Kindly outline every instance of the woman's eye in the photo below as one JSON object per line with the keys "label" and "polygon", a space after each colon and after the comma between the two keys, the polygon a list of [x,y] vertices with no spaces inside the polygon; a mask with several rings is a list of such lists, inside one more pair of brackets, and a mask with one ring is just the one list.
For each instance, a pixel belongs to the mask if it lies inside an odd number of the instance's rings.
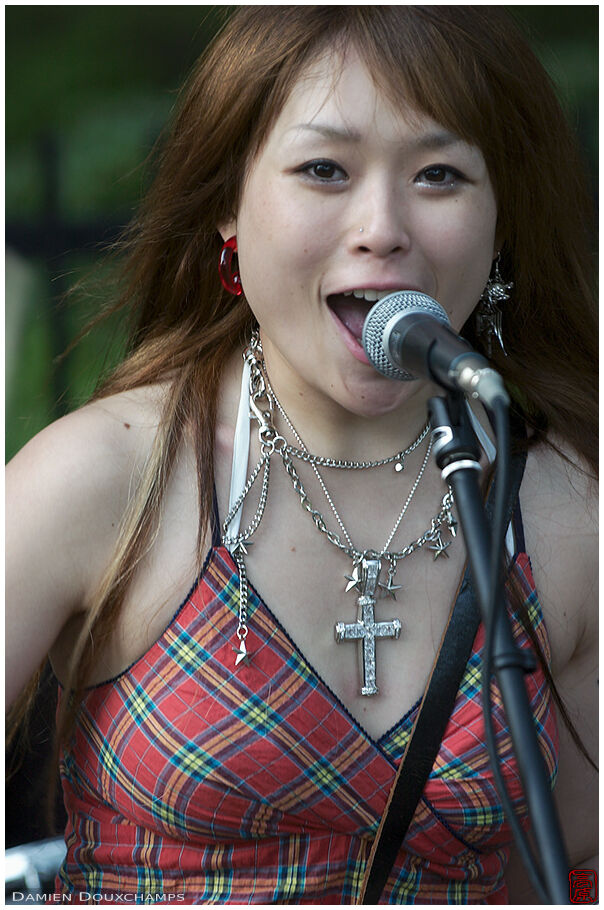
{"label": "woman's eye", "polygon": [[426,185],[451,187],[463,179],[462,175],[455,169],[451,167],[442,165],[434,165],[422,170],[415,180]]}
{"label": "woman's eye", "polygon": [[334,162],[329,160],[315,160],[304,165],[300,170],[308,176],[321,182],[330,183],[344,182],[347,178],[347,174]]}

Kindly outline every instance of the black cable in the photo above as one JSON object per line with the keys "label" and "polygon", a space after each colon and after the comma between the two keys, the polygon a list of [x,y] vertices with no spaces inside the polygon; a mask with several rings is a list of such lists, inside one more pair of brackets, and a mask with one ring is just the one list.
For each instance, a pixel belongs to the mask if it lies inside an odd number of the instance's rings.
{"label": "black cable", "polygon": [[493,655],[497,615],[497,599],[503,583],[503,551],[507,527],[507,506],[509,493],[511,465],[510,458],[510,436],[508,407],[506,402],[498,397],[493,404],[492,410],[497,444],[496,477],[490,563],[491,584],[489,593],[488,620],[482,670],[483,709],[485,728],[485,737],[497,790],[524,865],[532,884],[543,904],[551,903],[542,874],[508,793],[501,771],[492,719],[491,682],[493,674]]}

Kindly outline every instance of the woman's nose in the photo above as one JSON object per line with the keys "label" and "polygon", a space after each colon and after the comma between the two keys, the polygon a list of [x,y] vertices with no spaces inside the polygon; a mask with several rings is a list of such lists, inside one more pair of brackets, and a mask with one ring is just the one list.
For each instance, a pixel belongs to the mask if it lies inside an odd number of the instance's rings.
{"label": "woman's nose", "polygon": [[411,242],[408,219],[404,204],[398,194],[385,187],[371,194],[371,198],[357,208],[357,220],[353,223],[350,240],[356,252],[366,255],[371,254],[381,258],[408,250]]}

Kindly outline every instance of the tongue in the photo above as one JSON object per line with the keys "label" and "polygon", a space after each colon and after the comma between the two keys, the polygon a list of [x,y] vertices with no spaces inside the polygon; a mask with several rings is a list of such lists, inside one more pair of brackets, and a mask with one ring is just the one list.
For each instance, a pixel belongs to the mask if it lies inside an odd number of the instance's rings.
{"label": "tongue", "polygon": [[363,299],[355,298],[351,296],[338,295],[334,295],[329,298],[328,303],[339,319],[348,329],[357,340],[361,341],[363,325],[366,317],[372,305]]}

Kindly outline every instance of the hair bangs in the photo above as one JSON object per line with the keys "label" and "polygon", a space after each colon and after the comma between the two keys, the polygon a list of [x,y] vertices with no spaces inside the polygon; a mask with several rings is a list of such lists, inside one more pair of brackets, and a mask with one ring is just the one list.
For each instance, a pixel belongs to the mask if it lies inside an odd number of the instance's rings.
{"label": "hair bangs", "polygon": [[480,147],[488,158],[488,148],[494,146],[493,137],[500,131],[493,113],[497,108],[487,74],[487,61],[477,59],[476,47],[468,47],[468,35],[453,22],[445,22],[425,8],[407,8],[403,14],[398,6],[394,17],[390,7],[380,7],[381,16],[372,8],[369,16],[363,7],[356,7],[357,17],[347,32],[348,43],[354,47],[372,75],[378,87],[396,108],[407,107],[429,117],[470,144]]}

